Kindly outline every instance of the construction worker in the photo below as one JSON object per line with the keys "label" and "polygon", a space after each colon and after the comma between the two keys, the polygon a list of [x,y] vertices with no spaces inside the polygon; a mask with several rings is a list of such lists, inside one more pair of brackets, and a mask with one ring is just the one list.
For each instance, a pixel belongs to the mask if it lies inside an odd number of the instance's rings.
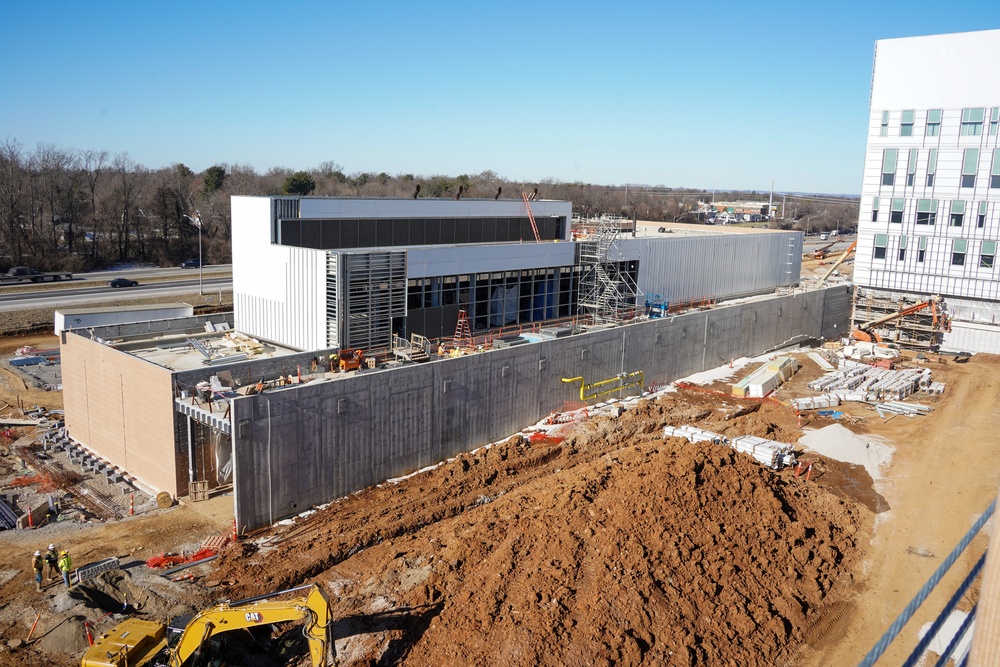
{"label": "construction worker", "polygon": [[44,560],[41,551],[35,550],[32,560],[32,568],[34,572],[36,583],[36,591],[41,592],[42,590],[42,575],[44,567]]}
{"label": "construction worker", "polygon": [[50,582],[59,577],[58,560],[58,553],[55,544],[50,544],[44,555],[44,560],[48,565],[48,572],[46,580]]}
{"label": "construction worker", "polygon": [[58,562],[58,566],[61,572],[64,584],[66,587],[70,587],[70,571],[72,567],[72,562],[68,551],[62,549]]}

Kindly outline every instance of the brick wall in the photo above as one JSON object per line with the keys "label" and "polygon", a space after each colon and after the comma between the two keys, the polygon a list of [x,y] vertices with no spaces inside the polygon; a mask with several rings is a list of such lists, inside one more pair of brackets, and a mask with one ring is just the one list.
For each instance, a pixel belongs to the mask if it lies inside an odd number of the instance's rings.
{"label": "brick wall", "polygon": [[178,492],[178,464],[174,442],[174,411],[169,370],[73,333],[63,333],[61,340],[61,359],[63,376],[65,419],[69,435],[99,456],[125,470],[156,491],[166,491],[175,496]]}

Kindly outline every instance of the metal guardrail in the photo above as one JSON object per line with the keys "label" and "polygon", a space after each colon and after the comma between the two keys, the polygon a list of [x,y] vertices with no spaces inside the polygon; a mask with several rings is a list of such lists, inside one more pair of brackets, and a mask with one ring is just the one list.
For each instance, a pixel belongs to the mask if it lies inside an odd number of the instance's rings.
{"label": "metal guardrail", "polygon": [[[995,499],[974,523],[970,529],[927,581],[860,663],[858,667],[872,667],[884,653],[903,628],[934,589],[994,513],[996,502]],[[904,664],[910,666],[917,664],[938,631],[979,572],[985,559],[985,554],[972,569]],[[943,657],[946,661],[951,657],[954,647],[950,647]],[[955,637],[951,643],[957,645],[960,637]]]}

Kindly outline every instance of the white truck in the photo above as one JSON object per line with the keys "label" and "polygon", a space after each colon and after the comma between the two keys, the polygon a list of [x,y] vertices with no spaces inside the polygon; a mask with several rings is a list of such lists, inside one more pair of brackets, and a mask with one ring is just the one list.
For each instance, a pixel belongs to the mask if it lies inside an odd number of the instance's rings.
{"label": "white truck", "polygon": [[6,274],[0,274],[0,281],[5,283],[46,282],[51,281],[72,280],[72,273],[68,272],[40,272],[30,267],[24,266],[12,267]]}

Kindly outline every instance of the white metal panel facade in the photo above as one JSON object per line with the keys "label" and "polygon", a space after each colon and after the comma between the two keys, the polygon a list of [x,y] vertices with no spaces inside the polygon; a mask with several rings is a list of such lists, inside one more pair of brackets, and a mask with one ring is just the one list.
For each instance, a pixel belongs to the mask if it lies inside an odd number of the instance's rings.
{"label": "white metal panel facade", "polygon": [[101,308],[88,308],[55,310],[54,315],[54,333],[58,335],[65,330],[75,328],[92,327],[128,323],[188,317],[193,316],[193,307],[189,304],[158,304],[147,306],[117,307],[112,310]]}
{"label": "white metal panel facade", "polygon": [[279,246],[270,243],[271,199],[256,197],[232,197],[233,217],[233,280],[235,328],[247,334],[303,350],[318,349],[326,346],[326,251]]}
{"label": "white metal panel facade", "polygon": [[863,172],[858,244],[854,280],[859,286],[905,293],[1000,301],[1000,273],[995,256],[1000,234],[1000,148],[1000,30],[884,40],[876,44],[867,148]]}
{"label": "white metal panel facade", "polygon": [[645,294],[660,294],[672,303],[708,297],[729,298],[771,291],[778,287],[797,285],[800,277],[803,236],[801,232],[773,232],[764,234],[735,234],[666,238],[625,238],[620,241],[622,259],[639,259],[638,287]]}

